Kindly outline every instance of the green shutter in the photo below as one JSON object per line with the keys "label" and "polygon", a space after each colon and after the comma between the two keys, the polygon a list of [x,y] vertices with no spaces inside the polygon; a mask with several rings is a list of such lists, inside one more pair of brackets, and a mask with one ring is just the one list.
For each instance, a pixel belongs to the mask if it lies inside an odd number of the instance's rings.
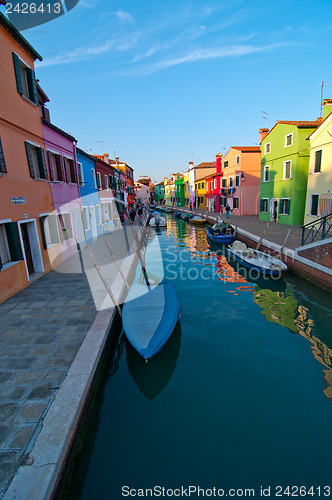
{"label": "green shutter", "polygon": [[18,229],[17,224],[16,222],[11,222],[5,224],[8,242],[11,258],[12,261],[19,261],[23,259],[23,256],[21,246]]}
{"label": "green shutter", "polygon": [[283,212],[283,199],[280,199],[279,204],[279,213],[282,214]]}
{"label": "green shutter", "polygon": [[260,212],[263,212],[264,210],[264,200],[262,199],[260,199]]}
{"label": "green shutter", "polygon": [[45,221],[46,217],[44,216],[42,217],[40,217],[41,230],[42,234],[43,244],[44,249],[47,249],[47,244],[45,232]]}
{"label": "green shutter", "polygon": [[288,214],[289,216],[290,212],[290,199],[287,199],[286,202],[286,211],[285,209],[286,214]]}
{"label": "green shutter", "polygon": [[0,173],[5,173],[7,172],[3,150],[1,140],[0,138]]}
{"label": "green shutter", "polygon": [[17,90],[20,95],[23,95],[23,89],[21,77],[20,65],[19,58],[17,55],[18,54],[13,53],[13,57],[14,67],[16,78]]}
{"label": "green shutter", "polygon": [[32,153],[32,149],[30,143],[26,141],[25,144],[26,151],[29,169],[30,171],[30,176],[33,178],[35,178],[36,174],[35,172],[33,158]]}
{"label": "green shutter", "polygon": [[32,69],[28,68],[26,70],[28,87],[29,95],[29,99],[37,105],[39,104],[38,97],[36,80],[35,76],[35,72]]}
{"label": "green shutter", "polygon": [[46,166],[45,156],[44,149],[42,148],[38,148],[37,147],[36,152],[38,163],[39,173],[39,177],[43,179],[48,179],[47,167]]}

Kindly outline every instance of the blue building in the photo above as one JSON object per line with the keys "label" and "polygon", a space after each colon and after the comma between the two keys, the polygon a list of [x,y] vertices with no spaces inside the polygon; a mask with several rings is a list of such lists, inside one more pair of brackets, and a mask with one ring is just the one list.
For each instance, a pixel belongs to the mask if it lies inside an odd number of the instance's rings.
{"label": "blue building", "polygon": [[86,243],[90,243],[102,235],[102,227],[101,208],[97,185],[95,166],[95,159],[90,155],[79,148],[77,148],[77,159],[82,209],[82,216],[85,233]]}

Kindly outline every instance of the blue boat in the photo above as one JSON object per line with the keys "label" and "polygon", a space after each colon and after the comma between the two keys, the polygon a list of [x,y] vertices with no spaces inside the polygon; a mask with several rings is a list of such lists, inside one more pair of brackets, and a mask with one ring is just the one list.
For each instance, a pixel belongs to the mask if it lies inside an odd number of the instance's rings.
{"label": "blue boat", "polygon": [[[232,244],[235,240],[236,239],[234,235],[232,234],[233,228],[229,225],[225,223],[225,227],[221,229],[221,234],[213,230],[211,226],[207,226],[206,231],[207,229],[207,235],[209,239],[215,243],[221,244],[224,245],[228,245]],[[225,233],[223,233],[224,228],[225,229]]]}
{"label": "blue boat", "polygon": [[138,284],[134,284],[130,289],[122,310],[122,319],[124,331],[129,341],[136,350],[143,358],[147,360],[159,352],[167,341],[172,333],[180,317],[180,306],[174,286],[170,283],[165,281],[155,286],[150,286]]}
{"label": "blue boat", "polygon": [[175,217],[177,218],[181,218],[182,214],[182,212],[178,211],[176,212],[175,213]]}

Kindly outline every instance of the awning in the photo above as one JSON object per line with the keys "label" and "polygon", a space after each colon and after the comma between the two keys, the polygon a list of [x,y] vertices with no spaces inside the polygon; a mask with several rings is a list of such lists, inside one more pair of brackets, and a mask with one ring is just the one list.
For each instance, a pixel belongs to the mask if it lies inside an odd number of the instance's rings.
{"label": "awning", "polygon": [[332,213],[332,193],[322,193],[319,197],[319,204],[320,216],[323,217],[328,215]]}

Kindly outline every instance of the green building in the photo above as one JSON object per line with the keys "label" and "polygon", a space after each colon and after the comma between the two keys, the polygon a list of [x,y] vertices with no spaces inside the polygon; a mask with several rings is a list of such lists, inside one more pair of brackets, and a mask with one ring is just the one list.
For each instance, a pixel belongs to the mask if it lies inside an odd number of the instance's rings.
{"label": "green building", "polygon": [[261,168],[260,199],[259,220],[272,221],[292,225],[302,225],[304,220],[310,152],[310,146],[309,135],[321,124],[321,119],[314,121],[278,121],[271,130],[261,128]]}
{"label": "green building", "polygon": [[165,199],[165,192],[164,181],[160,182],[160,183],[155,185],[155,202],[158,203],[164,203]]}
{"label": "green building", "polygon": [[185,205],[185,191],[184,178],[178,174],[176,179],[175,182],[175,205],[179,207],[184,207]]}

